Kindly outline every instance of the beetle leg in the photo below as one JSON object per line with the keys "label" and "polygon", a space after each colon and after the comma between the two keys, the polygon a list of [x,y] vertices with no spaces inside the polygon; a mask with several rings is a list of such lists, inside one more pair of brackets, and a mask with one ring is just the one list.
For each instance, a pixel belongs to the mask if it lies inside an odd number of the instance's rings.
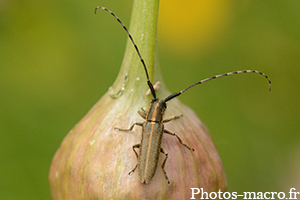
{"label": "beetle leg", "polygon": [[141,109],[146,115],[147,112],[142,108]]}
{"label": "beetle leg", "polygon": [[182,142],[182,141],[176,133],[175,135],[175,133],[168,130],[165,130],[164,128],[164,133],[170,134],[171,135],[176,136],[180,143],[186,147],[190,150],[194,151],[195,150]]}
{"label": "beetle leg", "polygon": [[142,118],[146,119],[147,113],[142,107],[140,112],[139,110],[138,113]]}
{"label": "beetle leg", "polygon": [[163,119],[163,123],[164,123],[177,119],[181,117],[183,117],[183,115],[178,115],[180,116],[172,116],[164,120]]}
{"label": "beetle leg", "polygon": [[163,148],[161,146],[160,152],[161,150],[161,154],[162,152],[165,156],[165,158],[161,167],[162,167],[163,171],[165,175],[165,177],[168,182],[169,185],[170,183],[170,182],[167,176],[167,174],[164,168],[165,166],[166,161],[168,157],[168,155],[167,151]]}
{"label": "beetle leg", "polygon": [[138,123],[134,123],[129,129],[123,129],[115,127],[114,129],[116,129],[120,131],[132,131],[132,130],[135,125],[141,126],[144,124],[140,122],[136,122]]}
{"label": "beetle leg", "polygon": [[[141,145],[139,144],[137,144],[132,147],[134,152],[135,152],[137,159],[138,157],[138,155],[135,149],[136,148],[140,148]],[[134,165],[136,166],[127,174],[129,175],[135,171],[137,167],[138,164]]]}

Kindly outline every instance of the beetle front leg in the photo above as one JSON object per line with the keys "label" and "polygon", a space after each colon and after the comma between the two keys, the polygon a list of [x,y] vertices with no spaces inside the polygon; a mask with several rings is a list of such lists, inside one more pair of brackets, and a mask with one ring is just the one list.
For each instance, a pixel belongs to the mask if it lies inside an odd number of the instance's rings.
{"label": "beetle front leg", "polygon": [[147,113],[142,107],[140,112],[139,110],[138,113],[142,118],[146,119]]}
{"label": "beetle front leg", "polygon": [[193,148],[188,146],[189,145],[184,144],[177,134],[175,134],[175,133],[168,130],[165,130],[164,128],[164,133],[170,134],[171,135],[176,136],[180,143],[186,147],[190,150],[194,151],[194,149]]}
{"label": "beetle front leg", "polygon": [[128,129],[123,129],[115,127],[114,129],[116,129],[120,131],[132,131],[132,130],[135,125],[141,126],[144,124],[140,122],[137,123],[135,123]]}
{"label": "beetle front leg", "polygon": [[[135,149],[136,148],[140,148],[141,145],[139,144],[137,144],[132,147],[134,152],[135,152],[135,153],[138,160],[138,155]],[[129,175],[135,171],[136,169],[138,164],[134,165],[136,166],[127,174]]]}
{"label": "beetle front leg", "polygon": [[181,117],[183,117],[183,115],[178,115],[180,116],[172,116],[164,120],[163,119],[163,123],[164,123],[177,119]]}

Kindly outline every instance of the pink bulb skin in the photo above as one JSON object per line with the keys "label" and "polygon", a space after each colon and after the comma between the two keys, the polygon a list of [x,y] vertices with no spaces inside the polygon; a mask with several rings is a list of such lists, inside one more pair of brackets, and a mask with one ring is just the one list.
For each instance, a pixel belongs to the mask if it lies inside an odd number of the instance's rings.
{"label": "pink bulb skin", "polygon": [[168,134],[163,134],[162,147],[169,153],[165,168],[171,184],[168,184],[161,167],[165,154],[160,155],[156,172],[149,184],[140,183],[137,170],[129,176],[128,173],[137,164],[137,159],[132,149],[133,145],[140,143],[142,131],[141,127],[137,126],[130,132],[120,132],[113,127],[128,128],[134,123],[146,121],[136,113],[142,107],[148,107],[139,103],[137,99],[133,100],[127,98],[113,99],[106,94],[67,135],[62,142],[53,159],[50,170],[49,179],[52,198],[56,200],[81,199],[91,200],[98,199],[191,199],[191,188],[202,188],[207,192],[226,191],[226,180],[223,166],[216,149],[206,128],[192,110],[176,99],[169,102],[165,118],[174,115],[183,115],[183,117],[164,124],[166,129],[175,132],[182,140],[182,141],[196,150],[192,151],[180,144],[176,137]]}

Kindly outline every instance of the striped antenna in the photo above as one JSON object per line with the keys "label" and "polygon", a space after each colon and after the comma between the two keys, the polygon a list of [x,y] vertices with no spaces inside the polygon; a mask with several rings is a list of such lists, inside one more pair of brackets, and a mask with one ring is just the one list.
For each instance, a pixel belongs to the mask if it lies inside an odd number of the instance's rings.
{"label": "striped antenna", "polygon": [[242,71],[238,71],[226,73],[224,74],[216,75],[212,77],[205,79],[202,80],[194,84],[193,84],[181,91],[176,93],[174,93],[168,96],[164,101],[165,102],[166,102],[182,94],[182,93],[195,86],[208,81],[218,78],[230,75],[246,73],[255,73],[259,74],[263,76],[268,80],[269,84],[269,92],[271,89],[271,81],[268,77],[268,76],[263,73],[256,70],[246,70]]}
{"label": "striped antenna", "polygon": [[95,15],[98,9],[100,9],[104,10],[111,14],[122,26],[126,32],[128,36],[133,44],[136,51],[142,63],[146,74],[147,80],[148,85],[151,91],[153,98],[156,99],[156,94],[153,86],[149,78],[149,77],[146,65],[142,57],[138,48],[131,35],[126,27],[118,17],[111,11],[104,7],[100,6],[99,6],[95,8]]}

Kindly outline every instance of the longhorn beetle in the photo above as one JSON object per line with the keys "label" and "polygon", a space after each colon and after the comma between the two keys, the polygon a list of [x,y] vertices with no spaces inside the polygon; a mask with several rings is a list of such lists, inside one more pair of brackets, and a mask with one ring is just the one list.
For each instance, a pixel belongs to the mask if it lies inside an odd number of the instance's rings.
{"label": "longhorn beetle", "polygon": [[[172,116],[164,120],[164,113],[167,107],[166,103],[172,99],[180,95],[189,89],[195,86],[208,81],[218,78],[230,75],[245,73],[254,73],[259,74],[263,76],[268,80],[269,84],[269,90],[271,90],[271,82],[267,75],[261,72],[254,70],[248,70],[231,72],[214,76],[200,81],[178,92],[172,94],[167,97],[163,100],[159,100],[156,96],[156,93],[152,83],[150,81],[146,65],[137,46],[128,30],[118,17],[111,11],[104,7],[98,6],[100,7],[95,8],[95,14],[98,9],[102,9],[110,13],[122,26],[126,32],[132,43],[137,53],[144,68],[149,88],[153,97],[151,101],[149,110],[147,112],[144,110],[138,112],[139,115],[147,121],[143,122],[144,123],[139,122],[135,123],[128,129],[114,128],[120,131],[132,131],[135,125],[142,126],[142,136],[141,143],[133,146],[133,150],[136,155],[138,162],[136,165],[129,173],[130,174],[138,168],[139,172],[139,178],[142,183],[147,184],[151,181],[156,171],[159,155],[159,153],[163,153],[165,156],[161,167],[165,175],[166,180],[170,183],[164,168],[168,155],[167,151],[161,147],[162,137],[164,133],[172,135],[177,137],[178,141],[187,148],[192,151],[195,150],[184,143],[183,143],[177,134],[171,131],[164,129],[164,123],[180,118],[182,116]],[[136,148],[140,149],[139,155],[136,151]]]}

